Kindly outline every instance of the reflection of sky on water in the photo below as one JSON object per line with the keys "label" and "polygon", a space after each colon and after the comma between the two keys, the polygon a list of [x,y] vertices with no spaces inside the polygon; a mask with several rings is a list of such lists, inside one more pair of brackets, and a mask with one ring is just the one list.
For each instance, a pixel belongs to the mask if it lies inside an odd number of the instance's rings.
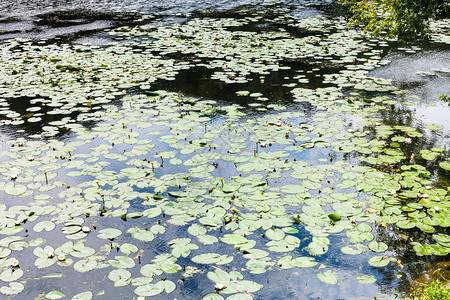
{"label": "reflection of sky on water", "polygon": [[[65,36],[88,31],[97,31],[112,27],[112,22],[119,21],[125,16],[117,13],[129,13],[137,15],[132,20],[138,20],[140,15],[151,15],[164,17],[166,22],[181,22],[194,11],[205,9],[224,11],[243,6],[248,6],[269,3],[269,1],[259,0],[240,0],[236,1],[220,0],[207,1],[185,0],[164,1],[156,0],[123,0],[119,1],[105,0],[92,0],[88,1],[80,0],[68,1],[58,0],[30,1],[15,0],[11,1],[0,1],[0,40],[18,37],[36,39],[53,38],[57,36]],[[287,0],[283,3],[299,8],[293,12],[297,18],[304,18],[320,14],[320,11],[315,8],[303,6],[315,5],[328,5],[333,1],[327,0],[314,1],[308,0]],[[98,39],[80,41],[80,43],[87,42],[97,45],[104,41]],[[78,15],[81,13],[87,17],[79,24],[75,24],[80,21]],[[43,18],[49,23],[45,25],[40,24]],[[169,21],[168,17],[175,18]]]}
{"label": "reflection of sky on water", "polygon": [[[370,76],[388,78],[392,79],[395,85],[399,86],[400,88],[409,90],[405,98],[408,101],[413,102],[418,105],[415,110],[415,117],[425,125],[436,124],[444,127],[445,131],[450,131],[450,106],[446,103],[439,100],[439,95],[450,95],[450,51],[433,51],[431,52],[418,52],[414,54],[407,54],[397,53],[389,54],[384,58],[393,61],[386,66],[376,69],[369,74]],[[412,95],[418,96],[422,99],[408,98]]]}

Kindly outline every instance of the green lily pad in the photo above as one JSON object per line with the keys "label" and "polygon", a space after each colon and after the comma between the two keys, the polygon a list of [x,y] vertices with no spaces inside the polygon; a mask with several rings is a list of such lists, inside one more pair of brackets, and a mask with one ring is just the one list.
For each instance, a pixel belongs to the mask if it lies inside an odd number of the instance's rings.
{"label": "green lily pad", "polygon": [[331,221],[336,222],[337,222],[341,220],[341,216],[340,216],[337,214],[329,214],[328,217],[329,217]]}
{"label": "green lily pad", "polygon": [[12,185],[7,185],[4,190],[5,192],[6,193],[11,195],[18,196],[24,194],[27,190],[28,189],[24,186],[22,185],[18,185],[10,184]]}
{"label": "green lily pad", "polygon": [[374,256],[370,258],[368,262],[369,262],[369,264],[375,267],[384,267],[388,265],[390,261],[388,257],[382,256]]}
{"label": "green lily pad", "polygon": [[52,291],[48,293],[45,296],[46,299],[61,299],[65,297],[66,296],[62,293],[58,291]]}
{"label": "green lily pad", "polygon": [[122,234],[122,231],[119,230],[114,228],[109,228],[105,229],[99,230],[97,237],[101,238],[102,239],[112,239],[116,238]]}
{"label": "green lily pad", "polygon": [[73,266],[75,270],[82,273],[90,271],[96,268],[98,264],[95,260],[91,259],[84,259],[86,260],[81,260],[76,262]]}
{"label": "green lily pad", "polygon": [[388,248],[388,246],[383,242],[379,242],[373,241],[369,243],[368,246],[369,249],[375,252],[383,252],[387,250]]}
{"label": "green lily pad", "polygon": [[160,265],[160,268],[163,272],[168,273],[176,273],[183,268],[177,264],[167,263],[168,264],[164,264]]}
{"label": "green lily pad", "polygon": [[120,269],[133,268],[135,265],[135,263],[133,259],[128,257],[122,256],[115,256],[115,260],[109,260],[108,263],[113,267]]}
{"label": "green lily pad", "polygon": [[319,273],[317,274],[317,278],[323,282],[329,284],[337,284],[338,280],[338,279],[334,273],[333,271],[329,270],[321,273]]}
{"label": "green lily pad", "polygon": [[376,278],[374,276],[368,275],[362,275],[364,276],[360,276],[355,279],[357,279],[359,283],[363,283],[370,284],[376,282]]}
{"label": "green lily pad", "polygon": [[11,282],[8,286],[4,286],[0,287],[0,292],[5,295],[16,295],[20,293],[24,290],[24,285],[20,283],[15,282]]}
{"label": "green lily pad", "polygon": [[439,163],[439,165],[442,169],[450,171],[450,162],[447,161]]}
{"label": "green lily pad", "polygon": [[206,295],[201,299],[204,300],[224,300],[224,298],[220,295],[215,293],[211,293]]}
{"label": "green lily pad", "polygon": [[134,245],[129,243],[125,243],[120,246],[120,252],[121,252],[127,255],[132,253],[136,253],[138,251],[138,247],[137,247]]}
{"label": "green lily pad", "polygon": [[40,232],[44,230],[48,232],[53,230],[56,226],[55,223],[54,223],[50,221],[42,221],[33,226],[33,230],[36,232]]}
{"label": "green lily pad", "polygon": [[353,255],[358,255],[362,253],[362,250],[356,248],[351,246],[345,246],[341,248],[341,251],[346,254]]}
{"label": "green lily pad", "polygon": [[138,286],[134,291],[135,294],[139,296],[148,297],[155,296],[161,294],[164,290],[164,288],[160,286],[158,286],[154,284],[149,284],[142,286]]}
{"label": "green lily pad", "polygon": [[221,241],[228,244],[232,244],[237,245],[246,243],[248,240],[244,237],[240,235],[234,234],[226,234],[221,238],[220,239]]}
{"label": "green lily pad", "polygon": [[8,269],[0,273],[0,280],[4,281],[5,282],[10,282],[15,281],[22,277],[24,273],[21,269]]}

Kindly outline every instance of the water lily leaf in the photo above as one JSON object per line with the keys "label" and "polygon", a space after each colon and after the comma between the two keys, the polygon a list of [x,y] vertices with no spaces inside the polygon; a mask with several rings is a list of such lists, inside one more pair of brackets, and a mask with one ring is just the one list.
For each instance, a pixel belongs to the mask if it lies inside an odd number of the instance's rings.
{"label": "water lily leaf", "polygon": [[372,228],[368,225],[364,223],[361,223],[356,226],[356,228],[361,232],[371,232],[372,230]]}
{"label": "water lily leaf", "polygon": [[207,245],[211,245],[217,242],[218,242],[218,240],[215,236],[209,235],[198,235],[197,238],[200,243]]}
{"label": "water lily leaf", "polygon": [[448,161],[443,162],[439,163],[439,165],[442,169],[450,171],[450,162]]}
{"label": "water lily leaf", "polygon": [[134,291],[134,293],[139,296],[148,297],[155,296],[160,294],[164,291],[163,287],[155,285],[156,284],[146,284],[148,285],[138,286]]}
{"label": "water lily leaf", "polygon": [[374,256],[370,258],[368,262],[369,262],[369,264],[375,267],[384,267],[388,265],[390,261],[388,257],[382,256]]}
{"label": "water lily leaf", "polygon": [[97,261],[96,261],[92,259],[84,259],[86,260],[81,260],[76,262],[73,266],[75,270],[82,273],[90,271],[96,268],[98,264]]}
{"label": "water lily leaf", "polygon": [[115,260],[109,260],[108,263],[113,267],[120,269],[133,268],[135,265],[135,263],[133,259],[125,256],[115,256]]}
{"label": "water lily leaf", "polygon": [[376,278],[374,276],[368,275],[362,275],[364,276],[360,276],[355,279],[357,279],[359,283],[365,283],[370,284],[376,282]]}
{"label": "water lily leaf", "polygon": [[28,243],[23,241],[14,241],[16,242],[11,242],[8,246],[10,250],[20,251],[27,247],[28,247]]}
{"label": "water lily leaf", "polygon": [[131,284],[134,286],[141,286],[146,285],[153,281],[153,278],[147,277],[136,277],[138,278],[134,278],[131,280]]}
{"label": "water lily leaf", "polygon": [[0,258],[4,258],[9,256],[11,253],[11,249],[7,248],[0,248]]}
{"label": "water lily leaf", "polygon": [[[115,269],[117,270],[112,270],[108,275],[108,277],[110,280],[115,282],[115,285],[115,286],[123,286],[128,284],[127,280],[131,277],[131,272],[128,271],[124,269]],[[116,284],[117,282],[119,284],[117,285]]]}
{"label": "water lily leaf", "polygon": [[20,269],[8,269],[0,273],[0,280],[4,281],[5,282],[10,282],[15,281],[20,278],[22,277],[24,272]]}
{"label": "water lily leaf", "polygon": [[60,299],[65,297],[66,296],[62,293],[58,291],[52,291],[48,293],[45,296],[46,299]]}
{"label": "water lily leaf", "polygon": [[164,272],[158,267],[160,266],[152,264],[146,264],[148,265],[144,265],[140,270],[140,272],[143,276],[152,277],[155,275],[160,275]]}
{"label": "water lily leaf", "polygon": [[382,252],[386,251],[388,247],[384,242],[379,242],[373,241],[369,243],[368,246],[369,249],[375,252]]}
{"label": "water lily leaf", "polygon": [[39,268],[39,269],[48,267],[56,263],[56,259],[49,258],[46,256],[42,257],[40,257],[35,260],[35,263],[34,263],[37,268]]}
{"label": "water lily leaf", "polygon": [[99,230],[97,237],[103,239],[112,239],[116,238],[122,234],[122,231],[114,228],[109,228],[105,229]]}
{"label": "water lily leaf", "polygon": [[321,273],[319,273],[317,274],[317,278],[323,282],[329,284],[337,284],[338,280],[338,279],[334,273],[333,271],[329,270]]}
{"label": "water lily leaf", "polygon": [[277,241],[278,240],[280,240],[284,238],[285,234],[282,230],[278,229],[270,229],[266,231],[266,235],[269,239]]}
{"label": "water lily leaf", "polygon": [[230,263],[234,258],[233,256],[216,254],[217,253],[205,253],[192,257],[192,259],[191,260],[196,263],[203,264],[215,264],[219,265],[226,264]]}
{"label": "water lily leaf", "polygon": [[166,273],[176,273],[183,268],[177,264],[167,263],[165,264],[161,264],[160,267],[161,270]]}
{"label": "water lily leaf", "polygon": [[154,285],[158,287],[158,288],[162,288],[165,292],[169,294],[170,293],[174,291],[176,287],[175,283],[169,280],[163,280],[158,282]]}
{"label": "water lily leaf", "polygon": [[136,253],[138,251],[138,247],[137,247],[134,245],[129,243],[125,243],[120,246],[120,252],[121,252],[127,255],[132,253]]}
{"label": "water lily leaf", "polygon": [[430,255],[434,254],[435,250],[431,245],[427,244],[421,245],[421,244],[416,242],[412,242],[413,248],[419,255]]}
{"label": "water lily leaf", "polygon": [[268,250],[274,252],[288,252],[294,250],[299,245],[294,245],[287,242],[286,239],[282,239],[282,240],[275,241],[271,241],[266,244],[268,246]]}
{"label": "water lily leaf", "polygon": [[36,232],[40,232],[44,230],[48,232],[53,230],[56,226],[55,223],[54,223],[50,221],[42,221],[33,226],[33,230]]}
{"label": "water lily leaf", "polygon": [[216,269],[215,272],[209,272],[207,273],[207,277],[211,280],[216,283],[225,285],[226,286],[228,285],[231,279],[230,280],[230,275],[226,272],[220,269]]}
{"label": "water lily leaf", "polygon": [[236,294],[234,294],[226,298],[228,300],[250,300],[254,298],[249,294],[239,293],[238,293]]}
{"label": "water lily leaf", "polygon": [[20,283],[15,282],[11,282],[8,286],[4,286],[0,287],[0,292],[5,295],[15,295],[21,293],[24,289],[24,285]]}
{"label": "water lily leaf", "polygon": [[26,186],[20,185],[16,185],[12,184],[10,185],[6,185],[4,190],[5,192],[6,193],[11,195],[18,196],[24,194],[27,190]]}
{"label": "water lily leaf", "polygon": [[196,236],[203,235],[207,232],[206,228],[197,224],[192,224],[192,225],[188,227],[188,232],[192,235]]}
{"label": "water lily leaf", "polygon": [[143,216],[147,216],[149,218],[153,218],[159,216],[162,212],[161,208],[159,207],[153,207],[155,208],[151,208],[144,211],[142,213]]}
{"label": "water lily leaf", "polygon": [[239,172],[248,173],[255,170],[256,165],[253,163],[244,163],[246,164],[242,164],[236,167],[236,170]]}
{"label": "water lily leaf", "polygon": [[294,258],[290,263],[291,266],[293,266],[301,268],[308,268],[316,266],[319,263],[317,262],[316,262],[314,258],[310,257],[296,257],[298,258]]}
{"label": "water lily leaf", "polygon": [[13,235],[18,233],[24,230],[24,227],[22,226],[12,226],[14,227],[9,227],[3,228],[0,230],[0,234],[3,235]]}
{"label": "water lily leaf", "polygon": [[[252,281],[246,280],[240,280],[242,281],[233,282],[231,287],[236,290],[243,293],[245,292],[248,293],[254,293],[258,291],[263,288],[263,285],[257,283]],[[228,291],[224,290],[223,292],[225,293]],[[231,286],[227,287],[230,288],[230,287]]]}
{"label": "water lily leaf", "polygon": [[341,220],[341,216],[340,216],[337,214],[329,214],[328,216],[330,219],[331,220],[334,222],[337,222]]}
{"label": "water lily leaf", "polygon": [[72,300],[89,300],[93,299],[93,293],[90,291],[86,291],[77,294],[72,297]]}
{"label": "water lily leaf", "polygon": [[346,254],[353,255],[358,255],[362,253],[362,250],[358,249],[355,249],[355,247],[349,246],[345,246],[341,248],[341,251]]}
{"label": "water lily leaf", "polygon": [[155,237],[155,235],[150,231],[140,229],[136,229],[132,234],[133,237],[138,240],[143,241],[152,241]]}
{"label": "water lily leaf", "polygon": [[396,223],[396,224],[399,228],[406,229],[410,229],[415,227],[415,223],[409,220],[401,220]]}
{"label": "water lily leaf", "polygon": [[221,238],[220,239],[221,241],[228,244],[233,244],[235,245],[244,244],[248,242],[248,240],[244,237],[240,235],[234,234],[226,234]]}

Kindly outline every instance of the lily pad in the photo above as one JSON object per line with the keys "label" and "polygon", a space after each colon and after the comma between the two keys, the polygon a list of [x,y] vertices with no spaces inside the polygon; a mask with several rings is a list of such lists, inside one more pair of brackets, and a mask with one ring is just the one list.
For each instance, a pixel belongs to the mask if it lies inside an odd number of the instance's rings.
{"label": "lily pad", "polygon": [[321,273],[319,273],[317,274],[317,278],[323,282],[329,284],[337,284],[338,280],[338,279],[334,273],[333,271],[329,270]]}
{"label": "lily pad", "polygon": [[8,286],[4,286],[0,287],[0,292],[5,295],[16,295],[22,292],[24,289],[25,288],[23,284],[15,282],[11,282]]}
{"label": "lily pad", "polygon": [[388,265],[390,261],[388,257],[384,256],[374,256],[370,258],[368,262],[369,262],[369,264],[375,267],[384,267]]}

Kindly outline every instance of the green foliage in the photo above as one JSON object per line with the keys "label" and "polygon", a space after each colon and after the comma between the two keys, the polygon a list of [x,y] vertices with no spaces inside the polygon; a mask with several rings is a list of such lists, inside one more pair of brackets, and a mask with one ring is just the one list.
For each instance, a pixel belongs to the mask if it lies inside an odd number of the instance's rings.
{"label": "green foliage", "polygon": [[436,280],[428,283],[421,284],[419,288],[411,294],[410,300],[417,300],[422,299],[427,300],[431,300],[450,299],[450,281],[444,281]]}
{"label": "green foliage", "polygon": [[439,100],[446,102],[448,102],[450,106],[450,97],[450,96],[446,95],[440,95]]}
{"label": "green foliage", "polygon": [[450,5],[444,0],[338,0],[344,4],[350,6],[350,11],[353,15],[349,22],[356,24],[360,24],[365,26],[364,30],[375,36],[398,37],[404,39],[423,37],[427,37],[430,19],[434,19],[443,18],[449,14],[450,10]]}

